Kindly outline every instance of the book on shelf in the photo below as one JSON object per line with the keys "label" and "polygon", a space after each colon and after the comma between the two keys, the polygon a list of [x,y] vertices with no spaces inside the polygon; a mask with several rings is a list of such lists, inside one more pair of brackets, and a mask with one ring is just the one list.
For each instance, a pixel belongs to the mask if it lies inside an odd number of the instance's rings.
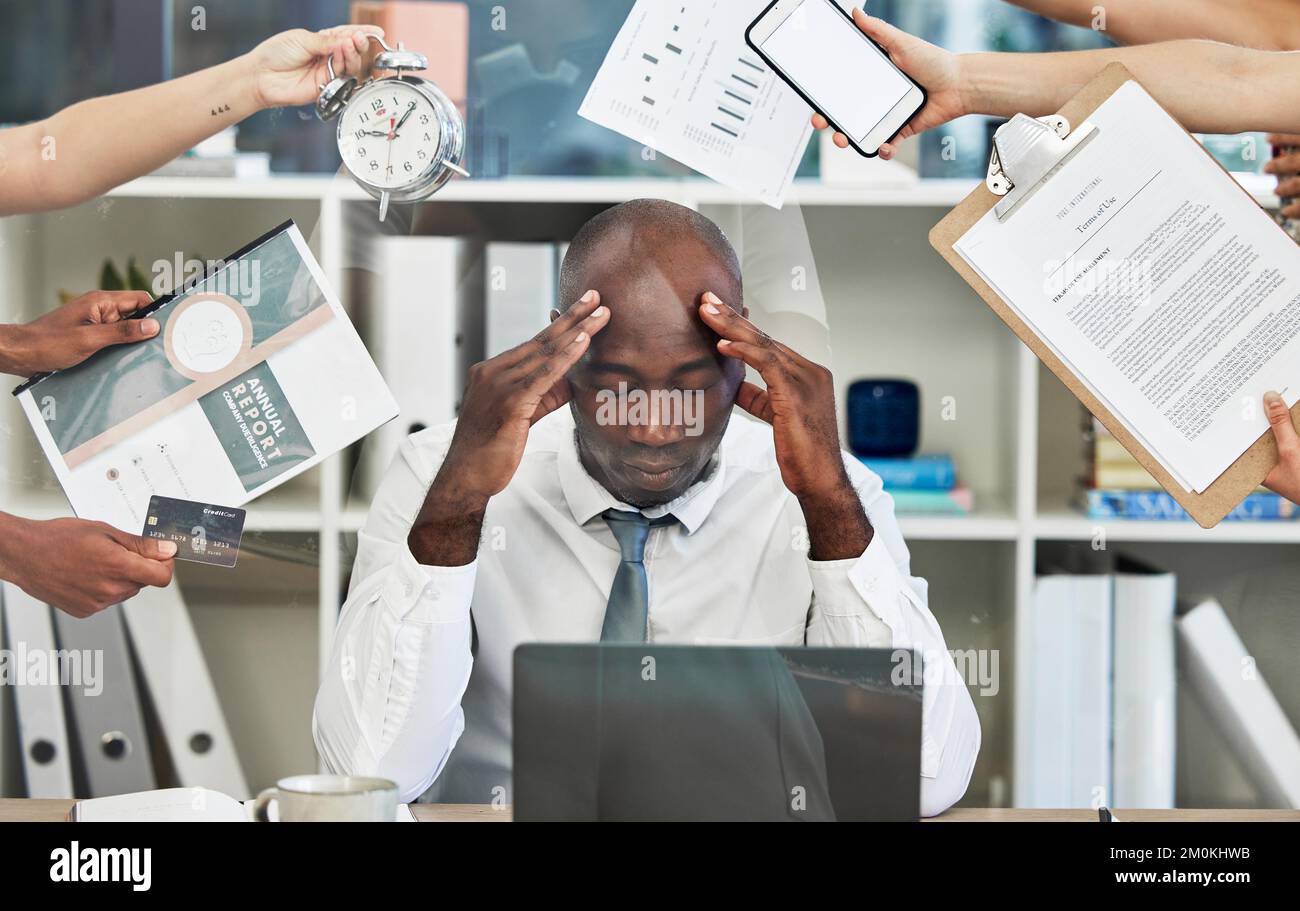
{"label": "book on shelf", "polygon": [[[1081,506],[1089,519],[1120,519],[1146,521],[1191,521],[1190,517],[1171,495],[1164,491],[1087,489],[1082,492]],[[1300,507],[1280,495],[1265,491],[1250,494],[1225,517],[1223,521],[1292,521],[1300,517]]]}
{"label": "book on shelf", "polygon": [[859,456],[860,460],[867,468],[880,477],[886,489],[892,491],[897,489],[949,491],[957,487],[957,475],[954,459],[948,454],[929,454],[905,458],[882,458]]}
{"label": "book on shelf", "polygon": [[[1190,521],[1190,517],[1177,502],[1098,420],[1087,414],[1084,422],[1085,454],[1087,462],[1087,475],[1080,488],[1079,505],[1090,519],[1117,519]],[[1224,521],[1279,521],[1300,517],[1300,510],[1291,502],[1261,487],[1249,496],[1226,517]]]}
{"label": "book on shelf", "polygon": [[972,492],[967,488],[960,487],[950,490],[925,490],[887,489],[894,502],[896,515],[951,516],[966,516],[972,513],[974,506]]}

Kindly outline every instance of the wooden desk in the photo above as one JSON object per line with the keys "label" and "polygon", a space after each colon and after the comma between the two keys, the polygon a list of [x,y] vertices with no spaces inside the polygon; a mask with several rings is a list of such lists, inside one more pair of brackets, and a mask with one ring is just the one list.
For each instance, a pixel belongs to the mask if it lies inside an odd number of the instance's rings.
{"label": "wooden desk", "polygon": [[[1116,809],[1115,814],[1120,820],[1138,822],[1300,822],[1300,811],[1274,810],[1216,810],[1210,809],[1132,810]],[[926,822],[1098,822],[1096,811],[1069,809],[1065,810],[957,808]],[[429,805],[412,805],[413,815],[421,822],[500,822],[511,821],[510,809],[496,809],[487,805]],[[63,821],[72,804],[72,800],[0,799],[0,822],[40,822]]]}

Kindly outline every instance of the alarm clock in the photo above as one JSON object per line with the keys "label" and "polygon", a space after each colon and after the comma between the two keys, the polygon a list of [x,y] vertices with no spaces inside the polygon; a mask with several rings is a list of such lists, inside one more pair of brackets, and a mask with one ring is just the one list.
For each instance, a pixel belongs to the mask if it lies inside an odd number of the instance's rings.
{"label": "alarm clock", "polygon": [[427,57],[399,46],[393,49],[379,37],[370,36],[385,49],[375,58],[370,71],[388,71],[394,75],[357,80],[354,76],[336,76],[331,59],[326,60],[330,81],[321,87],[315,111],[322,121],[338,119],[336,141],[343,164],[351,176],[368,194],[379,201],[379,220],[384,222],[390,202],[411,202],[429,198],[455,174],[470,176],[461,165],[465,150],[465,121],[449,98],[433,83],[410,73],[428,69]]}

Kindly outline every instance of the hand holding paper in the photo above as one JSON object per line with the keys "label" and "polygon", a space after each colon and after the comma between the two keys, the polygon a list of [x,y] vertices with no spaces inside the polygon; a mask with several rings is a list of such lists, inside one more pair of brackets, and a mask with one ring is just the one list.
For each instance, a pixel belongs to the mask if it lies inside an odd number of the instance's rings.
{"label": "hand holding paper", "polygon": [[152,299],[148,293],[135,291],[95,291],[83,295],[28,324],[0,327],[0,372],[23,377],[70,367],[80,363],[103,348],[148,339],[158,334],[160,324],[154,319],[128,320],[131,314],[150,303]]}
{"label": "hand holding paper", "polygon": [[1300,503],[1300,436],[1297,432],[1291,413],[1282,397],[1275,392],[1265,394],[1265,410],[1278,448],[1279,462],[1264,481],[1264,486],[1294,502]]}

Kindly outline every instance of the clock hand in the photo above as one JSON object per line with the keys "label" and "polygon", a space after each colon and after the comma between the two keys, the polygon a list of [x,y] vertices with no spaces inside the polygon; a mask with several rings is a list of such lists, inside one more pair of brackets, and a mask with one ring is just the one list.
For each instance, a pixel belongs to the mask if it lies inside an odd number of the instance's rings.
{"label": "clock hand", "polygon": [[416,102],[411,102],[408,106],[407,111],[397,123],[395,129],[400,129],[416,108]]}
{"label": "clock hand", "polygon": [[394,118],[390,118],[390,131],[388,135],[387,150],[387,157],[385,177],[387,179],[392,173],[392,167],[391,163],[393,140],[395,133],[393,130],[393,124]]}

